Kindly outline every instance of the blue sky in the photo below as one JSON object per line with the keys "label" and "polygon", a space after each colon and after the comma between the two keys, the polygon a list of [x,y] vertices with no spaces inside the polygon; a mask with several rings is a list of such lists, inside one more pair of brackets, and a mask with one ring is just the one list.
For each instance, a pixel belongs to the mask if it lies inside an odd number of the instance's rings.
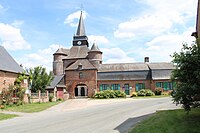
{"label": "blue sky", "polygon": [[117,0],[113,1],[109,0],[93,1],[95,0],[61,0],[57,1],[43,0],[19,0],[15,1],[11,0],[0,0],[0,45],[4,46],[19,64],[23,64],[23,66],[28,68],[41,65],[50,70],[52,69],[53,53],[60,47],[70,48],[72,45],[72,38],[75,32],[76,32],[78,20],[80,16],[81,5],[83,5],[83,13],[86,32],[89,39],[90,47],[95,41],[103,53],[103,63],[115,63],[138,62],[142,62],[145,56],[150,56],[150,62],[168,62],[172,60],[169,55],[176,51],[180,51],[183,42],[191,43],[195,39],[189,35],[195,30],[196,14],[197,0]]}

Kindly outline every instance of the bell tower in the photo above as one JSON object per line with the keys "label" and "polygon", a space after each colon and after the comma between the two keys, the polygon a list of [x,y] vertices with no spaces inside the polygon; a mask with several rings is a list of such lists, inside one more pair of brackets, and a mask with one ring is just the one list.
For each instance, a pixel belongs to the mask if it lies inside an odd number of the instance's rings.
{"label": "bell tower", "polygon": [[88,48],[89,46],[88,39],[85,33],[85,29],[82,15],[82,10],[81,13],[78,26],[77,31],[73,38],[73,46],[78,46],[87,45]]}

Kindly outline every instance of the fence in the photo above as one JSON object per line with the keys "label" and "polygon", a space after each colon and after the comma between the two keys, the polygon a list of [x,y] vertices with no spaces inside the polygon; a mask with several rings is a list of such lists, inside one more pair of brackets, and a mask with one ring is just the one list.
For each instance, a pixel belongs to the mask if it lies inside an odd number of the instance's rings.
{"label": "fence", "polygon": [[39,93],[30,93],[29,97],[26,93],[24,100],[26,102],[32,103],[41,102],[48,102],[49,100],[49,96],[48,91],[45,93],[41,93],[41,91],[37,92]]}

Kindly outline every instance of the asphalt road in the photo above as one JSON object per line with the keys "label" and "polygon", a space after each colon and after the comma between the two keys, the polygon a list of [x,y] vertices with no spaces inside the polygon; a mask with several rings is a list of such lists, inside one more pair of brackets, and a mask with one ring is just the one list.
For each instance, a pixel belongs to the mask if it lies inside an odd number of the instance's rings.
{"label": "asphalt road", "polygon": [[[178,108],[172,103],[171,98],[149,98],[147,99],[134,99],[117,102],[106,104],[99,104],[92,106],[71,110],[67,110],[63,111],[55,110],[54,111],[55,107],[51,109],[38,113],[27,114],[23,116],[8,120],[0,121],[0,133],[119,133],[123,133],[127,131],[131,126],[145,118],[153,113],[157,110],[171,109]],[[62,106],[63,107],[64,103]]]}

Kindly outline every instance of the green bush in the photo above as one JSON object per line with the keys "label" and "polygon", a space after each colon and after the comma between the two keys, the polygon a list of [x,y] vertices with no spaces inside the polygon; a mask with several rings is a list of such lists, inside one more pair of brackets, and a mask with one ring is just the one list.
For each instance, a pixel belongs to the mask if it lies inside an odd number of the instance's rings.
{"label": "green bush", "polygon": [[148,89],[142,89],[136,93],[138,94],[136,95],[141,96],[154,96],[155,95],[153,91],[152,93],[152,90]]}
{"label": "green bush", "polygon": [[132,92],[131,97],[137,97],[137,95],[138,97],[137,92]]}
{"label": "green bush", "polygon": [[126,94],[124,92],[117,90],[103,90],[105,91],[97,92],[94,96],[94,98],[101,99],[116,98],[122,97],[126,97]]}
{"label": "green bush", "polygon": [[49,98],[49,102],[53,102],[52,101],[54,97],[50,95]]}
{"label": "green bush", "polygon": [[126,97],[126,94],[124,92],[117,90],[113,91],[115,92],[116,97]]}
{"label": "green bush", "polygon": [[155,91],[155,95],[161,95],[163,91],[163,89],[161,88],[156,88]]}
{"label": "green bush", "polygon": [[59,98],[55,101],[63,101],[61,100],[63,99]]}
{"label": "green bush", "polygon": [[136,95],[141,96],[146,96],[146,90],[144,89],[142,89],[136,93],[138,94]]}
{"label": "green bush", "polygon": [[148,89],[146,89],[146,96],[154,96],[155,94],[152,90]]}

